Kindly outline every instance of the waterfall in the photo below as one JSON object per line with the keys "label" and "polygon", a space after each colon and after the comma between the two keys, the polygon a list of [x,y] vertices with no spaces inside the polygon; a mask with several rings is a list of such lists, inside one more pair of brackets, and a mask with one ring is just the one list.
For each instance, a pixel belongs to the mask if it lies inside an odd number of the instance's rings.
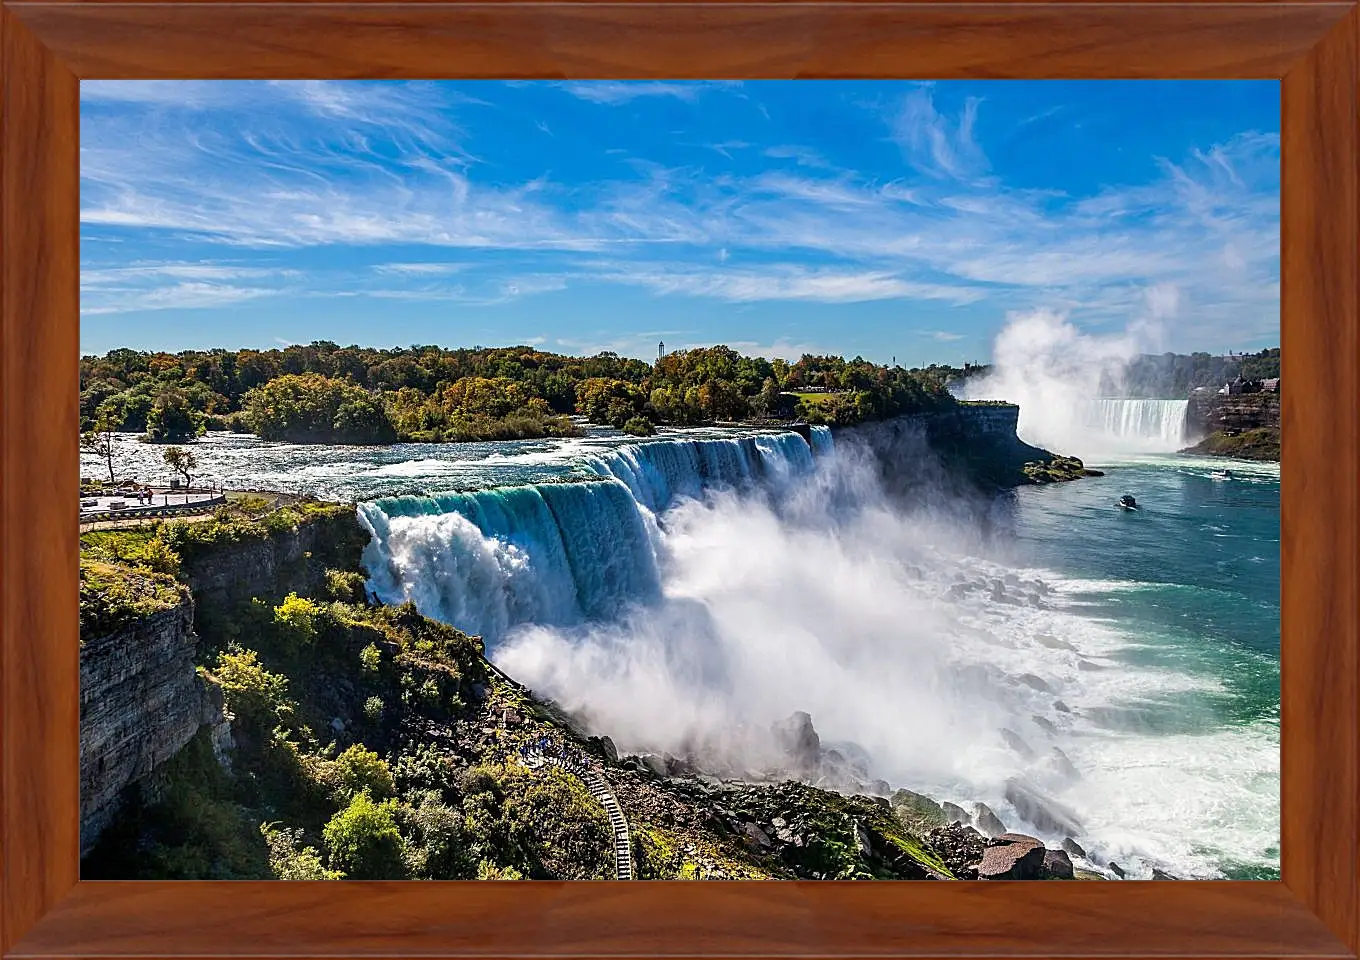
{"label": "waterfall", "polygon": [[1102,441],[1130,451],[1143,452],[1173,452],[1186,445],[1187,400],[1129,399],[1102,398],[1080,402],[1078,411],[1083,428],[1099,435]]}
{"label": "waterfall", "polygon": [[830,453],[834,446],[830,428],[825,426],[812,426],[811,431],[811,446],[814,456],[820,457]]}
{"label": "waterfall", "polygon": [[721,487],[744,489],[758,483],[780,485],[792,477],[811,471],[813,455],[808,443],[795,432],[734,438],[708,439],[665,439],[619,447],[599,456],[584,458],[583,466],[601,476],[614,478],[626,485],[635,499],[653,513],[663,511],[682,496],[697,498],[706,490]]}
{"label": "waterfall", "polygon": [[[579,460],[577,466],[586,480],[504,487],[426,497],[391,497],[361,504],[358,516],[372,536],[364,555],[372,590],[385,602],[414,601],[421,612],[493,641],[518,624],[566,625],[618,617],[629,605],[648,602],[660,596],[657,515],[683,498],[700,498],[709,490],[763,488],[775,491],[813,469],[813,451],[802,437],[793,432],[728,438],[654,440],[627,444]],[[816,427],[812,440],[821,455],[831,449],[830,431]]]}

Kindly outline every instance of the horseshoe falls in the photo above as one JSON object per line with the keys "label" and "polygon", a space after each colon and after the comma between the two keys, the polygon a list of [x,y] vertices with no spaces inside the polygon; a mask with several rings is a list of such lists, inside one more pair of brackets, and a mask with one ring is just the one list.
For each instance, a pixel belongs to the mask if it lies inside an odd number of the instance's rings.
{"label": "horseshoe falls", "polygon": [[[1011,491],[992,504],[987,538],[935,502],[903,503],[886,495],[868,454],[818,429],[809,442],[792,432],[672,431],[656,438],[499,447],[455,468],[424,448],[374,468],[378,492],[362,501],[358,515],[373,536],[364,557],[372,591],[385,602],[414,601],[421,611],[486,639],[489,656],[512,676],[562,705],[626,752],[673,752],[737,777],[765,768],[771,726],[796,711],[808,711],[825,747],[863,759],[868,776],[963,805],[985,802],[1008,827],[1057,843],[1070,834],[1088,850],[1092,870],[1116,862],[1134,879],[1159,868],[1179,877],[1279,877],[1279,559],[1278,466],[1233,463],[1230,483],[1213,478],[1221,462],[1154,453],[1125,456],[1098,478]],[[1082,422],[1137,444],[1171,446],[1184,410],[1160,401],[1117,401],[1080,411]],[[1132,491],[1146,507],[1135,515],[1113,509],[1117,496]],[[463,489],[439,492],[455,475]],[[931,456],[914,448],[902,463]]]}
{"label": "horseshoe falls", "polygon": [[1186,434],[1188,400],[1102,398],[1079,402],[1079,414],[1083,426],[1097,436],[1097,441],[1123,451],[1135,452],[1168,453],[1181,449],[1190,442]]}

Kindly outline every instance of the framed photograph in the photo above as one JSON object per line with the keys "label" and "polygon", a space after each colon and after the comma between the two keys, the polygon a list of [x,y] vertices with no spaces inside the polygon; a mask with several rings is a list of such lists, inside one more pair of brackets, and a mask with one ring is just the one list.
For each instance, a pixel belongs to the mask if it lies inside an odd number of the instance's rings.
{"label": "framed photograph", "polygon": [[1360,14],[1349,4],[516,4],[104,3],[0,4],[0,490],[1,950],[6,956],[777,955],[1354,956],[1360,936],[1357,877],[1356,351],[1360,304]]}

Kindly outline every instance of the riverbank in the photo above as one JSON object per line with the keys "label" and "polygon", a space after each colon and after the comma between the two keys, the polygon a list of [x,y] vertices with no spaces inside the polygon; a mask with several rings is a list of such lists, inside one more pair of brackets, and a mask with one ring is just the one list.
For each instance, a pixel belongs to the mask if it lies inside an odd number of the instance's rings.
{"label": "riverbank", "polygon": [[1280,431],[1278,427],[1263,427],[1238,431],[1215,431],[1197,443],[1180,451],[1187,455],[1199,455],[1248,460],[1280,462],[1281,456]]}

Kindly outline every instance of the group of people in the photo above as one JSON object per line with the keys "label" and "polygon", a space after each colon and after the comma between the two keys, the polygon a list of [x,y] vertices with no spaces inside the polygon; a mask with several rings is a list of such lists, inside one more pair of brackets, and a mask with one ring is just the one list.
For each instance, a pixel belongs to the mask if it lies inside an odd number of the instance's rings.
{"label": "group of people", "polygon": [[544,756],[555,757],[562,760],[570,759],[566,750],[562,745],[546,735],[540,737],[535,740],[523,745],[520,749],[521,755],[526,757],[531,753],[537,753]]}

